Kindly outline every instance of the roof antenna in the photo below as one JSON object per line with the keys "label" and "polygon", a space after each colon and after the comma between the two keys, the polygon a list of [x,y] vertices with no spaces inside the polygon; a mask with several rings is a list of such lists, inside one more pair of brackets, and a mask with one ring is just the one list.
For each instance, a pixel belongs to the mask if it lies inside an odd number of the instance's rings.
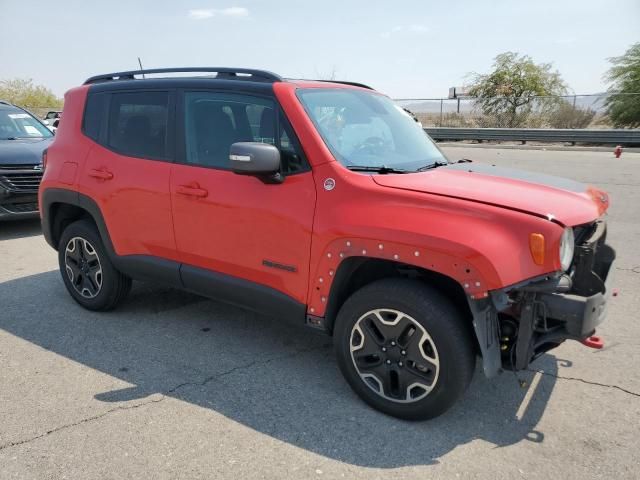
{"label": "roof antenna", "polygon": [[[143,72],[143,67],[142,64],[140,57],[137,57],[141,72]],[[144,78],[145,80],[145,76],[144,73],[142,73],[143,80]]]}

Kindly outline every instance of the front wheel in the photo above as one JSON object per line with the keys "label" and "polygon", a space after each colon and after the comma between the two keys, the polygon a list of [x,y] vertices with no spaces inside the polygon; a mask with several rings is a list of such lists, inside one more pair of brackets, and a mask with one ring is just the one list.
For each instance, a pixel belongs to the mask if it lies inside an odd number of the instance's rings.
{"label": "front wheel", "polygon": [[355,292],[345,303],[339,312],[334,333],[334,340],[339,366],[350,386],[368,404],[387,414],[404,419],[421,420],[435,417],[443,413],[464,393],[472,377],[475,364],[475,355],[471,335],[461,315],[448,299],[432,288],[418,281],[396,278],[389,278],[372,283]]}

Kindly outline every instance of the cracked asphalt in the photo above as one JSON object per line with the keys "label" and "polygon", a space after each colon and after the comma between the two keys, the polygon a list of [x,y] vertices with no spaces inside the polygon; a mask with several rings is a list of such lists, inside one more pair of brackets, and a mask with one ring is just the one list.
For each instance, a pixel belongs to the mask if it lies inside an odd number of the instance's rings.
{"label": "cracked asphalt", "polygon": [[605,349],[593,350],[571,341],[537,360],[520,377],[528,382],[522,389],[513,374],[506,373],[491,381],[484,379],[479,368],[467,395],[448,413],[430,422],[409,424],[368,409],[348,388],[335,363],[329,338],[285,326],[275,320],[161,286],[137,284],[127,302],[114,313],[93,313],[79,308],[66,293],[58,272],[55,252],[45,244],[37,222],[0,223],[0,479],[15,479],[314,478],[477,478],[498,479],[529,478],[640,478],[640,321],[640,254],[640,154],[625,152],[618,161],[608,152],[502,150],[489,148],[447,147],[450,159],[464,158],[569,177],[604,187],[612,197],[609,239],[618,252],[616,283],[619,294],[610,305],[609,318],[598,332],[605,340]]}

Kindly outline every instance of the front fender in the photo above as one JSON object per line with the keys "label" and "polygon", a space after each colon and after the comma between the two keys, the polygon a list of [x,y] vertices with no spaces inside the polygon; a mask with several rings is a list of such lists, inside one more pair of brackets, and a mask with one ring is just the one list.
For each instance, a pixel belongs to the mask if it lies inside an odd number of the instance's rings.
{"label": "front fender", "polygon": [[[385,187],[377,184],[368,176],[348,171],[334,162],[314,168],[318,198],[313,235],[308,288],[308,314],[316,316],[324,316],[333,279],[341,262],[348,258],[361,257],[381,259],[409,265],[435,272],[450,278],[459,284],[470,301],[488,297],[489,292],[531,278],[558,270],[558,244],[563,228],[547,219],[500,207],[467,200]],[[535,264],[529,249],[530,233],[539,233],[545,236],[547,252],[543,266]],[[326,189],[322,188],[326,179],[332,179],[336,188]]]}

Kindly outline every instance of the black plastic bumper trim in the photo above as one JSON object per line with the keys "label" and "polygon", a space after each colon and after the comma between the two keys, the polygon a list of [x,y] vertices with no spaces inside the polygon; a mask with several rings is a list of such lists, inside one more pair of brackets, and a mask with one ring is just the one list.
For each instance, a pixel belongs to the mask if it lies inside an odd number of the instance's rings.
{"label": "black plastic bumper trim", "polygon": [[565,322],[565,329],[567,333],[567,338],[585,338],[591,335],[597,326],[605,320],[608,305],[612,290],[613,277],[612,273],[615,256],[614,250],[609,245],[601,245],[599,249],[607,252],[601,252],[609,258],[604,277],[604,290],[589,296],[582,296],[570,293],[540,293],[537,299],[545,304],[547,317]]}

